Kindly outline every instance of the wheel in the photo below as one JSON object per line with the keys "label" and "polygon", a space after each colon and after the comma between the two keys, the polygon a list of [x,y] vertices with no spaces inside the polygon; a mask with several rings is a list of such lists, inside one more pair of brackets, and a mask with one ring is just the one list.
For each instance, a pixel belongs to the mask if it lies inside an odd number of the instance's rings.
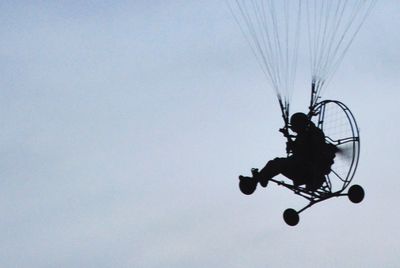
{"label": "wheel", "polygon": [[296,210],[289,208],[284,211],[283,216],[284,220],[288,225],[293,226],[297,225],[299,221],[299,215]]}
{"label": "wheel", "polygon": [[254,180],[250,178],[249,179],[243,178],[244,179],[240,179],[239,183],[239,187],[241,192],[246,195],[251,195],[256,189],[257,185],[257,181]]}
{"label": "wheel", "polygon": [[364,198],[365,194],[363,188],[359,185],[354,185],[349,188],[348,195],[349,200],[354,203],[360,203]]}

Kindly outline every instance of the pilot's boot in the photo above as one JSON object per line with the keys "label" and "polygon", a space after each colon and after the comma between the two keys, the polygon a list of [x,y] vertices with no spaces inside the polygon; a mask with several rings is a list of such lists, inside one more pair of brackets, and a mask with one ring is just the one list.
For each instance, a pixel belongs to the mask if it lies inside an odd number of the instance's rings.
{"label": "pilot's boot", "polygon": [[251,170],[253,177],[254,178],[259,182],[261,186],[265,188],[267,186],[268,182],[268,178],[264,176],[260,176],[262,175],[260,174],[258,169],[254,168],[251,169]]}

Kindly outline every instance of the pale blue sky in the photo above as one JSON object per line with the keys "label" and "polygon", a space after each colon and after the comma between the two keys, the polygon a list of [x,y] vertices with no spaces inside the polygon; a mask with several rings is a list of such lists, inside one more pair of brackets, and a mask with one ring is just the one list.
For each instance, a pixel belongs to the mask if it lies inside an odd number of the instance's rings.
{"label": "pale blue sky", "polygon": [[[354,181],[365,188],[366,200],[356,206],[344,198],[330,200],[305,212],[296,228],[284,225],[281,214],[288,207],[300,208],[306,201],[276,186],[257,191],[252,197],[243,196],[237,188],[237,176],[265,163],[268,159],[284,154],[284,140],[277,130],[282,124],[277,102],[223,1],[63,1],[56,4],[45,1],[1,2],[0,7],[0,64],[1,106],[0,163],[0,262],[3,267],[228,267],[399,267],[400,233],[397,223],[400,186],[398,158],[399,141],[396,136],[398,132],[399,68],[400,64],[399,3],[393,0],[379,0],[335,76],[325,97],[342,100],[353,110],[361,130],[361,160]],[[299,89],[293,97],[295,109],[305,109],[310,95]],[[308,84],[308,67],[299,67],[299,83]]]}

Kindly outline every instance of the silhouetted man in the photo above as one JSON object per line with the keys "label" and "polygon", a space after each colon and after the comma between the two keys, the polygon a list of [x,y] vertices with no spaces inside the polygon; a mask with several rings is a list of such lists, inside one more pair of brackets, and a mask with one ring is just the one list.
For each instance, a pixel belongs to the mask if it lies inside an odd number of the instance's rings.
{"label": "silhouetted man", "polygon": [[295,140],[289,139],[287,145],[287,150],[292,153],[289,157],[283,158],[276,158],[268,162],[264,168],[255,176],[263,187],[266,187],[268,180],[279,174],[281,174],[292,180],[294,185],[301,185],[305,184],[307,189],[311,190],[315,190],[321,186],[325,180],[325,174],[330,173],[330,168],[333,163],[334,154],[327,153],[327,146],[325,142],[325,134],[310,121],[306,114],[302,113],[294,113],[290,119],[290,129],[297,134]]}

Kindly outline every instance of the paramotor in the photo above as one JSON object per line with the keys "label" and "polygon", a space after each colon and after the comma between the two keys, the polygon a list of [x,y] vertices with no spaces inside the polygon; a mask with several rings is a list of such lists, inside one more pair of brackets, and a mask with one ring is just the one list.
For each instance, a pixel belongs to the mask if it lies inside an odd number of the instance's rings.
{"label": "paramotor", "polygon": [[[361,186],[354,185],[345,193],[353,178],[357,168],[360,151],[360,140],[358,127],[355,119],[349,108],[341,102],[336,100],[321,100],[322,92],[326,88],[368,15],[377,0],[227,0],[230,9],[235,19],[248,42],[278,100],[284,122],[283,132],[289,141],[289,111],[294,84],[301,38],[305,34],[308,40],[309,60],[311,72],[311,93],[310,104],[308,108],[308,118],[321,130],[325,133],[325,143],[336,149],[334,162],[325,178],[324,183],[317,189],[310,190],[306,187],[281,181],[272,178],[268,180],[291,190],[296,194],[308,199],[309,203],[303,208],[299,210],[289,209],[284,212],[284,219],[287,224],[293,226],[299,222],[299,213],[317,203],[330,198],[347,195],[353,203],[361,202],[364,196],[364,191]],[[249,195],[255,191],[258,181],[256,177],[258,171],[253,168],[253,178],[240,176],[239,187],[243,193]]]}

